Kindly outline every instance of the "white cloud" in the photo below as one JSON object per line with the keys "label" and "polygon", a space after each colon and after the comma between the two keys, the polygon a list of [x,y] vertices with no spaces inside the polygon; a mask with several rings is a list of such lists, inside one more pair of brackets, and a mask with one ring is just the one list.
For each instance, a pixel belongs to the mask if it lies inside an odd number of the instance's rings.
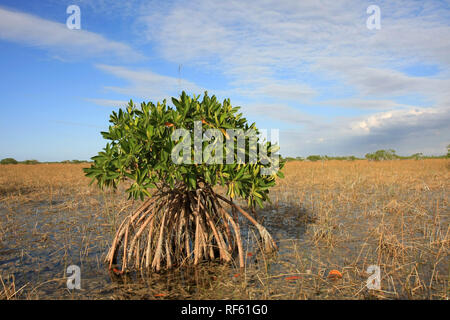
{"label": "white cloud", "polygon": [[[377,1],[382,13],[381,30],[371,31],[366,28],[366,8],[370,3],[355,0],[291,1],[262,0],[257,3],[241,1],[192,0],[188,3],[177,1],[158,6],[141,6],[132,14],[137,14],[138,40],[146,39],[163,59],[224,76],[230,89],[218,91],[222,95],[235,94],[252,103],[241,105],[248,114],[299,127],[281,132],[282,153],[290,155],[363,153],[382,148],[394,148],[403,153],[423,152],[444,153],[439,148],[450,140],[449,124],[450,116],[450,12],[444,3],[428,1]],[[108,40],[99,35],[85,31],[68,30],[65,25],[0,8],[0,38],[48,48],[62,58],[71,53],[87,55],[105,55],[109,53],[127,60],[140,58],[140,54],[124,44]],[[127,82],[125,86],[107,85],[103,88],[125,95],[159,101],[183,89],[200,94],[204,89],[191,81],[157,74],[149,70],[100,64],[96,68]],[[432,76],[413,76],[401,70],[416,65],[436,65],[438,72]],[[314,113],[319,115],[323,106],[334,106],[333,116],[313,116],[299,109],[317,108]],[[360,109],[364,116],[348,116],[349,110],[337,117],[341,108]],[[114,106],[119,102],[105,99],[88,99],[96,104]],[[100,8],[106,12],[111,8],[118,12],[120,7],[109,7],[109,1],[100,1]],[[135,9],[124,4],[127,17]],[[419,95],[421,102],[410,103]],[[417,108],[426,102],[428,108]],[[281,103],[270,103],[272,98]]]}
{"label": "white cloud", "polygon": [[285,155],[299,155],[320,154],[337,155],[354,154],[362,157],[366,152],[371,152],[381,149],[393,148],[403,155],[407,155],[419,152],[438,155],[445,153],[445,147],[450,141],[450,108],[409,108],[407,109],[387,111],[364,116],[339,118],[330,123],[318,121],[308,126],[308,130],[299,130],[295,129],[281,130],[280,135],[281,153]]}
{"label": "white cloud", "polygon": [[268,97],[284,100],[298,101],[306,101],[317,95],[317,91],[308,85],[284,80],[283,81],[271,79],[260,78],[253,81],[248,81],[244,86],[229,90],[229,93],[236,93],[243,96],[254,98],[259,96]]}
{"label": "white cloud", "polygon": [[142,60],[144,56],[126,44],[120,42],[109,40],[99,34],[84,30],[72,30],[68,29],[65,23],[59,23],[40,18],[36,16],[21,12],[9,10],[0,7],[0,39],[38,47],[46,49],[58,57],[61,55],[72,59],[90,57],[107,57],[120,58],[121,60],[132,61]]}
{"label": "white cloud", "polygon": [[421,94],[438,102],[442,102],[449,97],[448,89],[450,86],[450,80],[445,78],[410,76],[396,70],[378,67],[379,68],[371,67],[367,57],[358,57],[354,58],[342,57],[327,57],[318,59],[319,64],[315,66],[315,70],[325,72],[331,77],[341,79],[348,85],[357,88],[359,95],[369,97],[392,97],[404,95],[412,95]]}
{"label": "white cloud", "polygon": [[410,130],[424,133],[425,130],[436,130],[442,128],[444,124],[450,123],[450,109],[446,108],[411,108],[413,109],[401,110],[397,110],[379,113],[368,116],[363,119],[355,121],[350,124],[351,130],[356,132],[358,134],[368,134],[373,133],[386,135],[390,131]]}
{"label": "white cloud", "polygon": [[[275,97],[291,99],[304,91],[293,87],[308,88],[310,92],[320,92],[322,88],[319,84],[314,87],[310,84],[308,75],[314,72],[329,79],[345,80],[347,85],[354,86],[361,96],[394,96],[410,94],[419,91],[435,101],[442,100],[443,92],[432,88],[448,86],[448,82],[437,79],[423,79],[406,75],[397,69],[412,63],[423,63],[440,64],[442,73],[449,72],[450,42],[449,10],[442,4],[425,2],[395,1],[379,1],[382,17],[382,29],[376,32],[366,29],[367,3],[355,0],[335,1],[264,1],[258,2],[195,0],[187,5],[177,2],[158,15],[153,12],[147,16],[139,17],[148,40],[156,44],[160,54],[166,59],[179,63],[188,63],[211,69],[226,75],[241,93],[256,92],[270,96],[271,92],[275,92]],[[266,86],[271,83],[273,91]],[[264,84],[257,81],[265,78]],[[153,23],[157,16],[158,24]]]}
{"label": "white cloud", "polygon": [[128,105],[128,101],[122,100],[101,99],[99,99],[101,98],[87,98],[84,100],[95,103],[96,105],[110,107],[115,107],[113,108],[120,107],[126,107],[124,106]]}
{"label": "white cloud", "polygon": [[366,110],[389,110],[401,108],[407,108],[412,106],[404,104],[398,103],[392,100],[363,99],[359,98],[350,98],[346,99],[333,99],[322,101],[318,104],[323,105],[328,105],[343,108],[368,109]]}
{"label": "white cloud", "polygon": [[134,70],[120,66],[115,66],[99,64],[95,67],[105,72],[127,81],[130,85],[126,87],[110,86],[105,86],[104,88],[121,94],[134,96],[144,99],[148,99],[155,101],[169,98],[169,96],[174,94],[178,95],[181,88],[189,93],[196,93],[204,91],[201,88],[192,82],[179,78],[160,75],[148,70]]}
{"label": "white cloud", "polygon": [[[355,0],[293,1],[262,0],[257,3],[240,1],[192,0],[188,4],[177,2],[165,8],[163,12],[152,12],[139,18],[143,30],[140,34],[153,44],[160,55],[167,60],[207,69],[225,76],[232,88],[229,92],[251,100],[252,104],[243,109],[253,115],[300,126],[298,129],[284,130],[282,134],[282,152],[295,154],[368,152],[377,147],[394,147],[403,152],[421,151],[441,153],[440,146],[450,138],[448,126],[450,102],[450,54],[450,11],[445,3],[429,1],[376,1],[381,9],[381,30],[367,30],[366,25],[368,3]],[[437,73],[432,76],[414,76],[403,71],[418,65],[436,65]],[[331,117],[319,109],[325,106],[337,107]],[[348,108],[359,109],[365,114],[360,117],[350,116]],[[310,110],[316,108],[314,114],[324,115],[314,117],[294,107]],[[280,103],[267,103],[267,98],[276,98]],[[347,109],[341,117],[336,116],[343,108]]]}
{"label": "white cloud", "polygon": [[305,113],[300,111],[297,109],[284,104],[280,104],[258,103],[253,104],[249,104],[242,106],[242,111],[243,109],[245,115],[249,115],[259,117],[268,120],[282,122],[299,125],[304,125],[313,126],[318,120],[317,118]]}

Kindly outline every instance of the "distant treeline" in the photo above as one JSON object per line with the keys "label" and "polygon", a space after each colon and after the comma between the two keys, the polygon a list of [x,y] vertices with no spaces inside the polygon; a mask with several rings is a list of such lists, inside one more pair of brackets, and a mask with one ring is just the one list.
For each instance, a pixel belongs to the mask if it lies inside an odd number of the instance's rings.
{"label": "distant treeline", "polygon": [[393,160],[416,159],[414,160],[429,159],[441,159],[450,158],[450,145],[446,147],[448,150],[446,155],[436,156],[427,156],[420,153],[416,153],[412,155],[408,156],[403,156],[397,155],[395,150],[391,149],[385,150],[379,150],[375,152],[371,153],[367,153],[364,158],[360,158],[353,156],[336,156],[336,157],[324,155],[311,155],[305,158],[301,157],[281,157],[288,161],[316,161],[323,160],[321,161],[330,160],[348,160],[346,161],[362,160],[366,159],[372,161]]}
{"label": "distant treeline", "polygon": [[[280,157],[283,159],[290,161],[307,161],[344,160],[351,161],[358,160],[362,160],[366,159],[371,161],[394,160],[413,159],[417,160],[426,159],[439,159],[450,158],[450,144],[447,147],[447,154],[439,156],[427,156],[420,153],[416,153],[412,155],[408,156],[403,156],[397,155],[395,150],[391,149],[385,150],[378,150],[372,153],[367,153],[364,158],[360,158],[353,156],[336,156],[336,157],[324,155],[311,155],[305,158],[303,157]],[[66,160],[59,162],[40,162],[37,160],[27,160],[19,162],[13,158],[6,158],[1,160],[0,159],[0,164],[28,164],[51,163],[60,163],[73,164],[88,163],[93,161],[81,160]]]}
{"label": "distant treeline", "polygon": [[82,160],[66,160],[59,162],[41,162],[37,160],[30,160],[18,161],[13,158],[6,158],[1,160],[0,159],[0,164],[24,164],[28,164],[55,163],[61,163],[74,164],[87,163],[92,161]]}
{"label": "distant treeline", "polygon": [[322,155],[311,155],[307,157],[281,157],[284,159],[288,161],[310,161],[329,160],[347,160],[349,161],[360,160],[363,158],[359,158],[354,156],[349,156],[333,157],[325,155],[321,156]]}

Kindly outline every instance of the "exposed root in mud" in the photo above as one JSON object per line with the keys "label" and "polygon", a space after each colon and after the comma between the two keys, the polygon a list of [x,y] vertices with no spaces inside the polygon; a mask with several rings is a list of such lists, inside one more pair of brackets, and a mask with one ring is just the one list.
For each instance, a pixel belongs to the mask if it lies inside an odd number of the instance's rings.
{"label": "exposed root in mud", "polygon": [[224,208],[224,203],[235,209],[254,225],[260,234],[263,246],[267,252],[277,250],[277,246],[268,231],[248,213],[235,203],[217,194],[210,187],[193,191],[184,191],[174,190],[167,192],[158,192],[140,206],[136,211],[125,218],[118,229],[106,258],[110,269],[120,257],[123,271],[131,268],[142,269],[150,269],[158,271],[188,264],[196,265],[203,260],[214,260],[218,258],[224,262],[231,262],[234,250],[238,252],[240,267],[244,267],[244,254],[239,223],[236,217],[232,217]]}

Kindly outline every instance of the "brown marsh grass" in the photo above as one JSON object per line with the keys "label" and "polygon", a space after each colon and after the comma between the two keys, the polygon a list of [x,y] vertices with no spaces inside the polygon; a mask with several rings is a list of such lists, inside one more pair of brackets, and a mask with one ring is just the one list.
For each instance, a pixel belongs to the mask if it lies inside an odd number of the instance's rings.
{"label": "brown marsh grass", "polygon": [[[122,276],[109,273],[103,261],[118,223],[138,202],[126,200],[123,185],[117,192],[96,190],[83,175],[82,168],[88,164],[0,165],[0,298],[5,299],[247,299],[449,299],[449,220],[448,195],[450,176],[449,159],[431,159],[372,162],[362,161],[287,162],[285,176],[271,192],[272,203],[257,212],[258,219],[263,221],[279,245],[279,253],[268,256],[262,253],[253,239],[253,229],[242,229],[248,242],[245,271],[230,265],[204,265],[191,270],[179,270],[158,274],[134,274]],[[82,271],[82,290],[67,290],[65,269],[72,264],[79,265]],[[378,265],[381,271],[381,290],[366,289],[367,269],[371,265]],[[330,270],[337,270],[343,275],[339,278],[328,278]]]}

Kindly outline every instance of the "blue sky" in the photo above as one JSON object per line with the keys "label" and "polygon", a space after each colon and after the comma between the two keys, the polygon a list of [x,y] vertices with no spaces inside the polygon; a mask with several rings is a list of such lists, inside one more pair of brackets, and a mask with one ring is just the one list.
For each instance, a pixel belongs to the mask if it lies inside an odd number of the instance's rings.
{"label": "blue sky", "polygon": [[[181,90],[199,94],[206,90],[222,99],[229,97],[233,105],[240,105],[248,119],[257,122],[259,128],[280,129],[281,154],[289,156],[306,156],[311,154],[344,155],[358,155],[384,148],[393,148],[400,154],[444,154],[450,139],[450,1],[350,1],[218,1],[208,0],[178,1],[155,1],[63,0],[17,1],[1,0],[0,7],[0,158],[33,159],[44,161],[58,161],[68,159],[89,159],[105,145],[99,132],[107,128],[109,114],[131,98],[135,101],[158,101],[178,95]],[[81,30],[68,30],[66,8],[74,3],[81,9]],[[377,4],[381,13],[381,30],[366,28],[367,6]]]}

